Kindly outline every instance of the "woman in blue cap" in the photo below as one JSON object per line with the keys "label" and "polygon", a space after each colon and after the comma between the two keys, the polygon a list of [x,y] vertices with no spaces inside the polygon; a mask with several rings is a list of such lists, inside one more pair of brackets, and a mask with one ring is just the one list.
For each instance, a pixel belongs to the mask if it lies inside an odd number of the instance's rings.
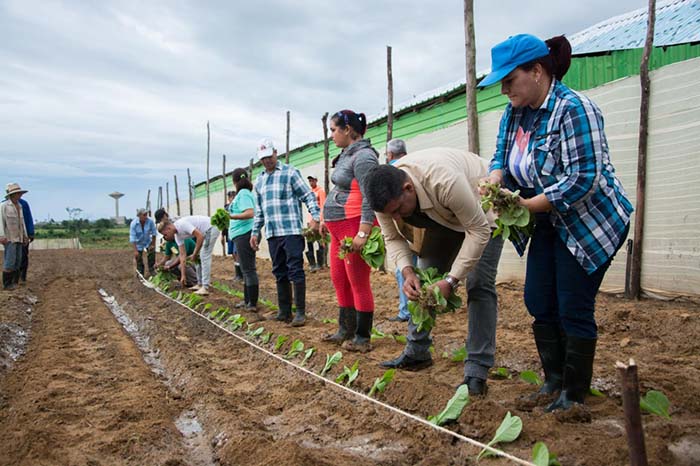
{"label": "woman in blue cap", "polygon": [[[533,330],[536,344],[545,375],[545,382],[538,394],[559,396],[545,410],[568,409],[575,403],[582,403],[590,387],[597,335],[594,313],[595,298],[605,273],[628,233],[632,207],[610,161],[601,111],[592,101],[560,83],[570,65],[571,47],[567,39],[562,36],[543,41],[531,35],[524,34],[511,37],[492,48],[492,72],[478,84],[481,88],[501,81],[501,92],[510,99],[500,123],[496,151],[490,164],[488,182],[498,184],[511,191],[520,190],[520,201],[536,218],[528,252],[524,299],[529,313],[534,317]],[[517,236],[512,239],[518,253],[523,255],[529,238]]]}

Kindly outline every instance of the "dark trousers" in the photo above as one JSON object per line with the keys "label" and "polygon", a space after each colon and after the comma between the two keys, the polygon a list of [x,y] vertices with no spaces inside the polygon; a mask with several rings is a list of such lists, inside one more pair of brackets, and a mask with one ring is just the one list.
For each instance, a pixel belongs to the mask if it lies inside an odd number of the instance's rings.
{"label": "dark trousers", "polygon": [[242,235],[236,237],[232,239],[235,244],[238,255],[238,259],[244,279],[245,286],[254,286],[259,284],[256,266],[256,251],[251,248],[250,243],[251,233],[250,231]]}
{"label": "dark trousers", "polygon": [[22,244],[22,257],[20,269],[20,281],[26,281],[28,266],[29,260],[28,262],[29,252],[29,244]]}
{"label": "dark trousers", "polygon": [[[595,299],[603,278],[613,259],[614,255],[594,272],[589,275],[576,260],[549,220],[549,214],[537,214],[536,223],[528,251],[524,297],[527,310],[535,319],[535,324],[559,325],[567,335],[583,338],[597,338],[597,327],[594,315]],[[624,243],[625,233],[620,244]]]}
{"label": "dark trousers", "polygon": [[140,274],[144,275],[144,270],[143,257],[145,251],[147,257],[149,274],[153,275],[155,267],[155,249],[147,249],[145,250],[141,250],[138,255],[136,259],[136,267]]}
{"label": "dark trousers", "polygon": [[295,283],[305,283],[305,275],[303,267],[303,254],[305,247],[304,239],[302,235],[288,235],[269,238],[268,241],[269,249],[273,267],[272,270],[277,282],[282,282],[287,281]]}

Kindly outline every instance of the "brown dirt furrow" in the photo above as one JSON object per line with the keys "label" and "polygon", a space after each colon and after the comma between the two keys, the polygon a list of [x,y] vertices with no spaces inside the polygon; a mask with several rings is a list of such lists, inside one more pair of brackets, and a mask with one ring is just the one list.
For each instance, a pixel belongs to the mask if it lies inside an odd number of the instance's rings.
{"label": "brown dirt furrow", "polygon": [[167,391],[153,376],[129,337],[122,330],[99,298],[94,281],[59,277],[42,287],[39,303],[35,309],[31,341],[27,353],[0,384],[3,400],[0,412],[0,465],[110,464],[166,464],[168,459],[183,458],[179,433],[172,422],[179,408],[171,400]]}

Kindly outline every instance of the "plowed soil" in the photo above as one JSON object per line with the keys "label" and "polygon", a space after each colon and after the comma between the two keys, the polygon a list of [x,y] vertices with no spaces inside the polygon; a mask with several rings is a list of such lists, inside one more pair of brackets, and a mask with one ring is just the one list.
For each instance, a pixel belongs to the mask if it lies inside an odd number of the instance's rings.
{"label": "plowed soil", "polygon": [[[63,251],[32,251],[29,285],[16,291],[0,293],[0,465],[201,465],[476,464],[477,448],[332,387],[247,346],[205,320],[142,285],[134,273],[129,251]],[[522,370],[540,370],[520,283],[499,284],[500,309],[497,342],[497,366],[506,368],[511,378],[490,378],[488,397],[473,398],[452,430],[488,443],[507,411],[522,418],[524,428],[518,440],[501,446],[509,453],[529,461],[534,443],[543,440],[563,465],[629,465],[616,362],[634,358],[638,363],[642,395],[651,389],[662,390],[671,401],[671,420],[648,414],[642,415],[650,465],[700,465],[700,305],[692,301],[627,301],[611,295],[599,295],[597,313],[600,334],[593,384],[605,397],[588,397],[586,407],[564,416],[543,413],[543,406],[523,401],[536,388],[517,377]],[[465,310],[439,317],[435,331],[435,365],[420,372],[400,372],[378,399],[422,418],[440,412],[462,378],[462,364],[444,356],[463,345],[467,326]],[[279,334],[291,337],[278,352],[286,353],[296,337],[318,350],[306,366],[319,373],[327,355],[339,349],[320,340],[335,326],[322,320],[336,317],[335,296],[327,270],[307,275],[308,324],[298,329],[269,319],[258,323],[273,334],[268,350]],[[399,355],[403,346],[387,335],[405,333],[405,324],[386,321],[396,313],[397,293],[393,276],[376,272],[372,278],[376,302],[375,327],[388,336],[373,341],[374,351],[360,356],[344,351],[343,361],[329,373],[332,378],[359,359],[360,374],[352,388],[365,394],[383,371],[376,363]],[[276,302],[274,282],[268,261],[258,260],[262,296]],[[230,258],[215,258],[213,278],[240,290],[233,282]],[[205,300],[216,306],[233,306],[238,300],[216,290]],[[500,465],[513,464],[505,459],[486,458],[480,464]]]}

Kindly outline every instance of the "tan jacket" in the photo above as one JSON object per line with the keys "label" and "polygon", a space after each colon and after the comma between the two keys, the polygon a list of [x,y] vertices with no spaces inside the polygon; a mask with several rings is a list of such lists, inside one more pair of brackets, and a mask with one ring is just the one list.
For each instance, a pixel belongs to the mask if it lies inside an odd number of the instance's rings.
{"label": "tan jacket", "polygon": [[[468,273],[477,263],[491,236],[491,228],[495,226],[492,216],[488,219],[481,208],[477,185],[480,179],[487,176],[487,163],[477,155],[457,149],[445,148],[432,148],[411,153],[402,158],[393,165],[406,172],[414,185],[421,211],[434,221],[441,225],[458,232],[465,232],[465,239],[449,273],[460,281],[464,281]],[[377,216],[386,242],[387,253],[399,270],[412,265],[411,258],[412,254],[408,241],[399,231],[396,224],[390,216],[378,212]]]}
{"label": "tan jacket", "polygon": [[27,243],[29,239],[26,229],[21,205],[16,206],[9,200],[7,200],[0,205],[0,212],[2,219],[2,234],[9,242],[22,243]]}

